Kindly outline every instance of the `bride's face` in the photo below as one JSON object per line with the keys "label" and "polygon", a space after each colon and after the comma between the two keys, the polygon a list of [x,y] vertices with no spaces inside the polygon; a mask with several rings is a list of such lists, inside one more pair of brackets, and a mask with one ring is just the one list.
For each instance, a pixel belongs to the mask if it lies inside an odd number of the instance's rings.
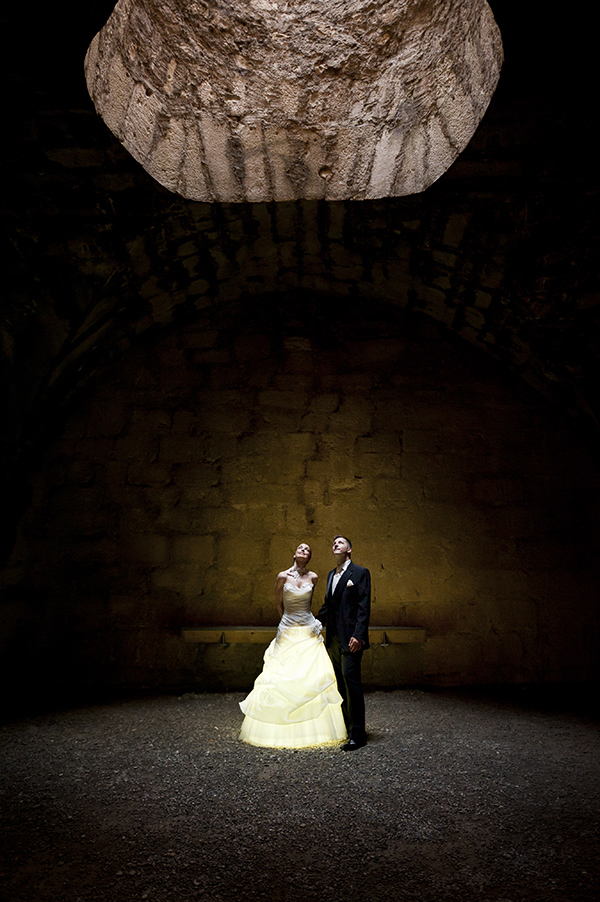
{"label": "bride's face", "polygon": [[310,560],[311,556],[311,550],[309,545],[305,543],[301,543],[297,548],[295,552],[294,557],[295,561],[302,565],[307,565]]}

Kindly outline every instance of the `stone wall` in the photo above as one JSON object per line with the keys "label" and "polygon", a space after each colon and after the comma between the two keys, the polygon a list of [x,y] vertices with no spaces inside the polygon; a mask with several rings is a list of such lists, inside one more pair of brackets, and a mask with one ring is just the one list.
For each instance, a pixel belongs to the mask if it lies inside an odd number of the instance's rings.
{"label": "stone wall", "polygon": [[[33,678],[63,687],[238,687],[250,685],[260,666],[261,647],[230,650],[185,644],[180,628],[201,625],[274,625],[273,582],[301,539],[311,543],[322,596],[333,534],[340,531],[353,538],[356,561],[371,568],[374,590],[372,622],[377,625],[423,626],[427,630],[422,679],[431,684],[580,680],[597,675],[597,522],[598,476],[576,434],[546,402],[480,352],[426,318],[379,302],[300,293],[275,295],[207,308],[183,326],[151,327],[76,400],[34,480],[33,498],[11,559],[1,578],[4,600],[3,661],[23,685]],[[382,649],[373,672],[382,673]]]}

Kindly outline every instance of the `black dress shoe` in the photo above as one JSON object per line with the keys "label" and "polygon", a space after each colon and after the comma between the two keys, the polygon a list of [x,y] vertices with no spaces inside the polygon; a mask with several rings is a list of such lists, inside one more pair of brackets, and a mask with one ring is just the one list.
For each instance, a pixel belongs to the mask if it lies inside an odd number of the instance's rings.
{"label": "black dress shoe", "polygon": [[366,745],[366,740],[362,741],[358,741],[351,738],[346,744],[342,746],[342,751],[351,751],[359,749]]}

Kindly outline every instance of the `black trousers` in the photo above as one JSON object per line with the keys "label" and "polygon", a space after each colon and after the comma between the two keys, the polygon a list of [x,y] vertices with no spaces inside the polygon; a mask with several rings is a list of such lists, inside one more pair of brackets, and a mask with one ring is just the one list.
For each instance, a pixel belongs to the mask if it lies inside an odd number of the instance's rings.
{"label": "black trousers", "polygon": [[365,727],[365,708],[361,674],[362,650],[352,653],[343,649],[337,636],[334,636],[328,649],[336,677],[338,689],[343,699],[342,710],[349,738],[359,742],[364,742],[366,738]]}

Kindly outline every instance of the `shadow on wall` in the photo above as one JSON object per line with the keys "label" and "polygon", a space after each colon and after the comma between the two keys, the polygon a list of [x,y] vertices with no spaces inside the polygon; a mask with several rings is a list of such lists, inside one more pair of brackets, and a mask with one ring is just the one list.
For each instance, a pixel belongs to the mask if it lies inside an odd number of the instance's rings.
{"label": "shadow on wall", "polygon": [[[203,625],[275,625],[274,574],[289,564],[300,539],[312,543],[314,568],[322,575],[316,606],[331,562],[330,539],[338,530],[353,537],[356,561],[371,568],[374,588],[373,625],[420,626],[428,631],[418,681],[436,685],[590,679],[594,674],[593,643],[598,631],[593,548],[598,477],[576,435],[545,402],[487,358],[433,322],[381,303],[360,304],[312,296],[276,297],[207,310],[190,324],[146,333],[119,361],[103,371],[74,409],[34,481],[33,497],[9,565],[3,570],[3,661],[20,684],[106,688],[246,688],[260,669],[262,649],[215,650],[182,642],[180,628]],[[375,667],[380,685],[395,684],[381,658]]]}

